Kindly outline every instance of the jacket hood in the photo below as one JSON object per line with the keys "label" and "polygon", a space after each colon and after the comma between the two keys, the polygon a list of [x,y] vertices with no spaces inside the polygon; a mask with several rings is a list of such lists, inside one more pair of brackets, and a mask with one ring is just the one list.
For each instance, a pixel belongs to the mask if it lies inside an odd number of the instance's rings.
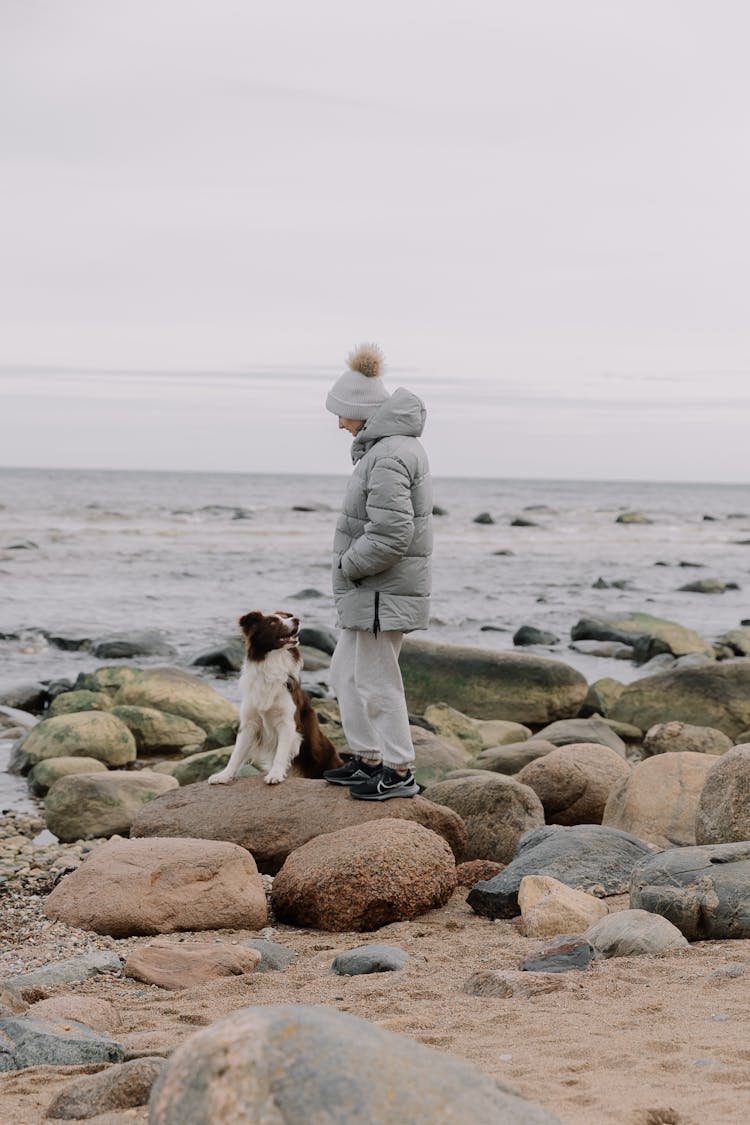
{"label": "jacket hood", "polygon": [[356,463],[369,449],[374,443],[385,437],[397,436],[420,437],[423,431],[426,418],[426,409],[422,400],[416,395],[404,388],[397,388],[391,395],[368,419],[353,441],[351,450],[352,460]]}

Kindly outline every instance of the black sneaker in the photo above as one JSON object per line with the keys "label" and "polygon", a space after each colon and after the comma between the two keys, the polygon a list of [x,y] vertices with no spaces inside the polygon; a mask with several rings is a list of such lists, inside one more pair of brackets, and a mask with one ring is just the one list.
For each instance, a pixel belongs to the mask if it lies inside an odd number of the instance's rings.
{"label": "black sneaker", "polygon": [[349,786],[357,785],[370,780],[374,775],[379,773],[382,767],[380,763],[369,764],[359,757],[352,757],[341,767],[323,772],[323,777],[330,784]]}
{"label": "black sneaker", "polygon": [[381,801],[396,797],[414,797],[420,792],[411,768],[406,774],[400,774],[395,770],[387,766],[382,766],[377,772],[366,781],[353,786],[350,791],[353,798],[365,800],[374,800]]}

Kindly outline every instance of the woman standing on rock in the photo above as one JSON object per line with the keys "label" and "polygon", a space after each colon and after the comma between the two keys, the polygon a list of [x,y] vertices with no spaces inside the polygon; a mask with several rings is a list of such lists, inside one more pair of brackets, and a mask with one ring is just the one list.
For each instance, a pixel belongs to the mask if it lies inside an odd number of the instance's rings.
{"label": "woman standing on rock", "polygon": [[333,589],[341,631],[331,665],[331,685],[338,699],[344,733],[354,755],[344,767],[323,774],[329,783],[349,786],[353,798],[373,800],[415,796],[418,790],[413,771],[414,753],[398,659],[404,632],[428,627],[431,585],[430,562],[432,551],[432,486],[427,455],[419,440],[426,418],[425,404],[415,395],[400,387],[390,394],[382,382],[382,354],[375,345],[363,345],[349,356],[347,370],[331,387],[325,407],[339,419],[339,427],[353,435],[351,454],[355,466],[336,527],[334,542]]}

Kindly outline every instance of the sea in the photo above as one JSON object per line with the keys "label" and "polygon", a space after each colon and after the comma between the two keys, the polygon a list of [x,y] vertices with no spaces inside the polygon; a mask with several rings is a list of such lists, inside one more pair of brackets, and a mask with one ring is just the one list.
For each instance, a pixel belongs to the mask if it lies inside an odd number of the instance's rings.
{"label": "sea", "polygon": [[[80,642],[137,630],[157,630],[177,652],[169,663],[188,668],[195,656],[235,633],[237,617],[251,609],[293,609],[306,625],[336,625],[330,586],[331,540],[346,481],[344,476],[0,469],[0,691],[26,681],[70,679],[103,663],[86,650],[63,649],[47,640],[47,634]],[[570,648],[570,631],[581,616],[639,611],[678,621],[712,640],[750,615],[750,486],[727,484],[437,478],[434,501],[443,514],[435,516],[434,589],[430,629],[419,635],[440,642],[509,651],[519,625],[536,625],[560,638],[553,646],[525,650],[564,660],[592,680],[609,675],[626,682],[643,673],[630,662],[578,653]],[[738,586],[720,594],[688,593],[679,587],[705,576]],[[0,809],[24,799],[19,782],[0,772]],[[651,523],[620,524],[616,516],[625,511],[640,511]],[[214,681],[227,696],[237,698],[237,679]],[[165,664],[163,657],[137,663]],[[484,512],[493,522],[474,522]]]}

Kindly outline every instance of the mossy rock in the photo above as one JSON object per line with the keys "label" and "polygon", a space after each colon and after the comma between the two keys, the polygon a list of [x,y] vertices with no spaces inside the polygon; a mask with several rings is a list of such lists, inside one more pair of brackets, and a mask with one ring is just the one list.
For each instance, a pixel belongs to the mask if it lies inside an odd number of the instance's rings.
{"label": "mossy rock", "polygon": [[59,715],[87,711],[109,711],[112,706],[112,696],[106,692],[85,690],[74,690],[59,694],[52,702],[45,717],[51,718]]}
{"label": "mossy rock", "polygon": [[138,754],[153,754],[175,752],[180,752],[184,746],[201,744],[205,736],[204,730],[189,719],[152,708],[129,705],[115,705],[112,709],[112,714],[119,718],[128,727],[135,739]]}
{"label": "mossy rock", "polygon": [[103,666],[92,672],[78,674],[74,690],[104,691],[114,695],[124,684],[134,682],[143,676],[143,671],[135,667],[117,665],[113,666]]}
{"label": "mossy rock", "polygon": [[339,753],[350,754],[350,750],[342,728],[338,703],[331,699],[312,699],[311,704],[317,715],[323,732],[332,743]]}
{"label": "mossy rock", "polygon": [[624,684],[613,678],[605,677],[596,681],[590,685],[585,699],[578,716],[584,718],[594,715],[608,716],[625,688]]}
{"label": "mossy rock", "polygon": [[445,703],[436,703],[428,706],[424,712],[424,717],[439,737],[476,755],[483,747],[483,741],[472,719]]}
{"label": "mossy rock", "polygon": [[459,745],[455,742],[450,742],[423,728],[412,726],[411,732],[415,755],[414,772],[418,784],[424,787],[443,780],[448,773],[456,769],[464,768],[473,762],[473,753],[467,748]]}
{"label": "mossy rock", "polygon": [[522,724],[506,720],[492,719],[494,720],[475,720],[476,728],[482,741],[482,749],[526,741],[531,735],[531,729]]}
{"label": "mossy rock", "polygon": [[636,661],[644,662],[661,653],[668,653],[676,657],[697,653],[713,658],[714,654],[712,646],[697,632],[667,619],[661,619],[645,613],[629,613],[602,617],[588,617],[580,619],[571,630],[571,640],[593,640],[616,641],[633,647]]}
{"label": "mossy rock", "polygon": [[200,751],[208,751],[228,746],[234,743],[239,729],[239,716],[234,721],[222,724],[211,729],[205,736],[200,747]]}
{"label": "mossy rock", "polygon": [[685,723],[715,728],[735,739],[750,726],[750,659],[742,659],[729,663],[712,663],[675,669],[635,681],[624,689],[611,715],[615,720],[633,724],[646,731],[655,724],[677,720]]}
{"label": "mossy rock", "polygon": [[45,796],[55,783],[62,777],[83,773],[106,772],[107,768],[104,763],[96,759],[85,757],[61,757],[47,759],[39,762],[32,770],[29,776],[29,787],[33,795],[40,797]]}
{"label": "mossy rock", "polygon": [[63,842],[128,834],[134,817],[145,803],[179,785],[175,779],[164,774],[148,770],[136,771],[111,771],[72,775],[60,779],[52,787],[45,798],[44,815],[48,829]]}
{"label": "mossy rock", "polygon": [[[224,768],[228,762],[234,746],[226,746],[194,754],[182,761],[171,763],[163,763],[156,767],[157,772],[166,773],[175,778],[180,786],[184,786],[207,780],[208,777]],[[239,776],[250,776],[261,772],[250,763],[246,763],[239,771]]]}
{"label": "mossy rock", "polygon": [[206,732],[219,725],[238,721],[238,708],[198,677],[174,669],[160,669],[144,673],[136,680],[123,684],[115,697],[115,706],[126,705],[151,708],[189,719]]}
{"label": "mossy rock", "polygon": [[45,759],[63,757],[88,757],[96,759],[111,767],[122,766],[134,761],[136,757],[136,746],[135,739],[126,725],[110,712],[85,711],[61,715],[44,720],[32,729],[20,748],[30,768]]}

